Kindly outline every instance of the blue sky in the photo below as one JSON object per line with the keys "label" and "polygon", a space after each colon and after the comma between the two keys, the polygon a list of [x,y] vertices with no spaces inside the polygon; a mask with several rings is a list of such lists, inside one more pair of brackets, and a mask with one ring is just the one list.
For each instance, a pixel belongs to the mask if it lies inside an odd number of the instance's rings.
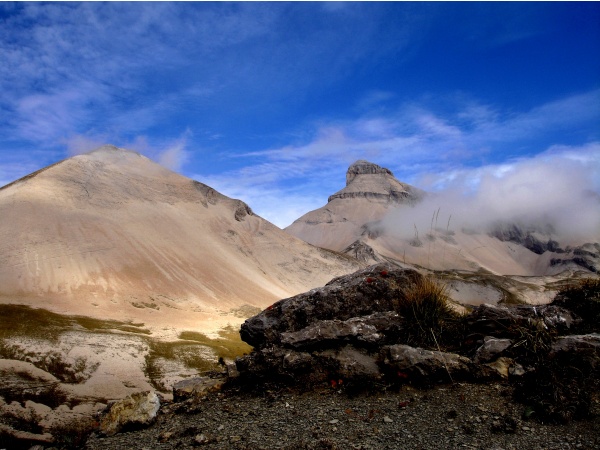
{"label": "blue sky", "polygon": [[600,4],[595,2],[468,3],[271,3],[0,3],[0,186],[49,164],[107,143],[138,151],[181,173],[205,183],[225,194],[245,201],[260,215],[283,227],[304,213],[325,204],[328,196],[344,186],[346,168],[356,159],[366,159],[391,169],[399,179],[433,191],[453,186],[475,189],[483,176],[501,177],[538,161],[579,164],[586,188],[600,192]]}

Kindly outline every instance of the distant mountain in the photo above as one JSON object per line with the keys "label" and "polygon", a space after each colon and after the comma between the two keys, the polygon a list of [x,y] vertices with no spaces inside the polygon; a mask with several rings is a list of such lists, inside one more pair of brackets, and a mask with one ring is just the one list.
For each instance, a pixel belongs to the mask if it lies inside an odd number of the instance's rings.
{"label": "distant mountain", "polygon": [[[597,241],[572,243],[561,245],[554,234],[551,226],[528,227],[521,224],[502,222],[487,230],[473,230],[463,227],[455,230],[450,223],[438,224],[436,212],[437,208],[428,213],[432,224],[425,229],[418,229],[416,224],[424,221],[414,218],[414,231],[412,217],[417,214],[415,206],[425,199],[436,198],[414,187],[398,181],[390,170],[360,159],[348,168],[346,187],[330,196],[326,205],[302,216],[286,228],[287,232],[312,244],[343,253],[368,263],[387,261],[424,267],[435,270],[460,270],[472,272],[482,270],[499,275],[554,275],[568,270],[590,272],[600,272],[600,235]],[[400,233],[395,226],[401,216],[410,226],[410,233]]]}
{"label": "distant mountain", "polygon": [[0,189],[0,302],[27,304],[60,312],[123,320],[140,320],[150,325],[185,323],[188,329],[217,329],[236,315],[266,307],[275,301],[322,285],[335,276],[352,272],[360,267],[356,261],[310,245],[286,233],[257,215],[243,202],[226,197],[208,186],[172,172],[136,153],[111,146],[104,146],[90,153],[73,157],[29,175]]}
{"label": "distant mountain", "polygon": [[349,246],[368,232],[369,224],[379,222],[390,209],[402,205],[412,205],[419,201],[425,194],[422,190],[398,181],[390,170],[364,160],[359,160],[350,166],[346,175],[346,186],[342,189],[329,197],[326,205],[302,216],[285,229],[289,233],[314,245],[336,251],[343,251]]}

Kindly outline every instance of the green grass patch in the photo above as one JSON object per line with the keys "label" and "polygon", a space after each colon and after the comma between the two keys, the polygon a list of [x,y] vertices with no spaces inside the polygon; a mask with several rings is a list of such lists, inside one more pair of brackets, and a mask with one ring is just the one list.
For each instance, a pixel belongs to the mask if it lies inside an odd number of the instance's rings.
{"label": "green grass patch", "polygon": [[99,332],[106,331],[121,331],[147,335],[152,333],[143,327],[144,323],[123,322],[112,320],[104,320],[81,316],[71,316],[63,315],[46,310],[22,305],[0,304],[0,340],[12,337],[28,337],[57,342],[60,335],[64,332],[72,330],[75,326],[79,326],[89,331]]}
{"label": "green grass patch", "polygon": [[219,338],[210,338],[203,333],[191,331],[185,331],[180,333],[179,338],[183,340],[195,341],[211,348],[217,355],[220,358],[233,360],[237,357],[250,353],[252,351],[252,347],[241,340],[238,330],[231,326],[228,326],[218,332]]}

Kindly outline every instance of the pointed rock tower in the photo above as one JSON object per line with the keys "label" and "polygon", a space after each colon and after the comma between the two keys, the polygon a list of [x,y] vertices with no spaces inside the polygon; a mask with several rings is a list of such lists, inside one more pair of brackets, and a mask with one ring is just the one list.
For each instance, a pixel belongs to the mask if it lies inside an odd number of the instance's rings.
{"label": "pointed rock tower", "polygon": [[350,166],[346,174],[346,186],[342,189],[329,197],[327,204],[321,208],[310,212],[299,218],[285,230],[289,233],[314,245],[337,251],[342,251],[357,241],[365,233],[369,233],[368,224],[379,220],[385,215],[389,208],[404,204],[413,204],[419,201],[425,194],[422,190],[398,181],[390,170],[365,160],[358,160]]}

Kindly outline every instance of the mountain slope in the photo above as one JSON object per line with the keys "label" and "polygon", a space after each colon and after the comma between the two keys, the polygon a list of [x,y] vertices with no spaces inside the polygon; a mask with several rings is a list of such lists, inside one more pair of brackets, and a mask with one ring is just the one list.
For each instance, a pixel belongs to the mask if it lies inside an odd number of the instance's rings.
{"label": "mountain slope", "polygon": [[98,316],[104,318],[141,320],[150,325],[182,323],[192,327],[231,320],[237,309],[246,305],[263,308],[278,299],[296,294],[323,284],[333,277],[357,269],[359,265],[347,258],[307,245],[254,214],[246,204],[222,195],[205,185],[171,172],[139,154],[108,145],[88,154],[76,156],[30,175],[0,189],[0,301],[27,304],[66,313]]}
{"label": "mountain slope", "polygon": [[[357,161],[348,168],[346,187],[330,197],[327,205],[306,214],[287,227],[286,231],[312,244],[344,253],[368,263],[390,260],[437,270],[485,271],[500,275],[540,276],[557,274],[567,270],[588,272],[597,272],[600,267],[600,235],[595,243],[577,242],[562,246],[552,233],[550,225],[546,230],[528,229],[513,223],[504,223],[491,230],[471,230],[464,227],[454,228],[448,216],[441,220],[445,227],[438,225],[439,209],[447,206],[436,202],[436,197],[396,180],[390,170],[365,161]],[[431,211],[423,211],[423,204],[431,206]]]}

